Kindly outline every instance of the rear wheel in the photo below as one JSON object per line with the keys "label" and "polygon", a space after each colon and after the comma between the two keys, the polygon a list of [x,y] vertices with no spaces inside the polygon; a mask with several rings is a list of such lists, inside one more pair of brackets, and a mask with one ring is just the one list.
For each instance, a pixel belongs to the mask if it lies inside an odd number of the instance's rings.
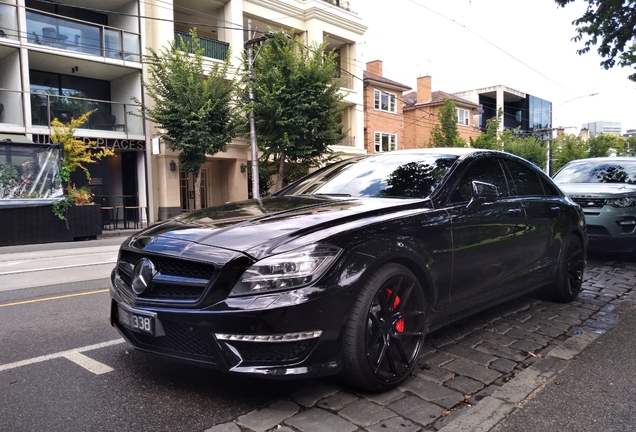
{"label": "rear wheel", "polygon": [[345,328],[343,354],[343,377],[355,386],[372,391],[386,391],[396,387],[407,378],[417,361],[425,337],[427,305],[422,288],[412,272],[399,264],[387,264],[374,273],[363,287],[356,300]]}
{"label": "rear wheel", "polygon": [[572,235],[567,238],[560,255],[559,265],[557,279],[549,292],[551,299],[560,302],[572,302],[579,294],[582,287],[585,264],[585,258],[583,246],[581,241],[576,235]]}

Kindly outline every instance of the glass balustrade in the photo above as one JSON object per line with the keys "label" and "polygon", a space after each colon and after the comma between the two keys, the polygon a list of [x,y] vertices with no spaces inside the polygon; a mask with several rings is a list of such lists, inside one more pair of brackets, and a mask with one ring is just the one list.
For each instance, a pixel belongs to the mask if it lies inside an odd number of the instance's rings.
{"label": "glass balustrade", "polygon": [[22,92],[0,89],[0,124],[19,126],[24,126]]}
{"label": "glass balustrade", "polygon": [[85,114],[90,113],[88,121],[82,125],[80,129],[121,132],[130,135],[143,135],[143,118],[136,116],[141,114],[141,108],[137,105],[80,98],[39,93],[30,93],[32,126],[49,128],[52,120],[56,119],[65,124]]}
{"label": "glass balustrade", "polygon": [[4,38],[17,41],[18,38],[17,10],[15,6],[8,5],[0,3],[0,38]]}
{"label": "glass balustrade", "polygon": [[100,25],[91,24],[86,22],[64,18],[54,15],[26,10],[27,30],[27,42],[36,44],[90,55],[141,62],[140,39],[138,34],[128,32]]}

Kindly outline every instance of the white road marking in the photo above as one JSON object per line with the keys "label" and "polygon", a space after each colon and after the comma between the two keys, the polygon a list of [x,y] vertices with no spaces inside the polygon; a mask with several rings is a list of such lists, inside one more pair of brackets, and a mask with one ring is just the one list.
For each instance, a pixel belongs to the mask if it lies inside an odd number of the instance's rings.
{"label": "white road marking", "polygon": [[87,356],[79,352],[71,352],[62,356],[82,367],[95,374],[99,375],[113,371],[114,369]]}
{"label": "white road marking", "polygon": [[80,267],[100,265],[109,264],[115,263],[117,258],[113,258],[106,261],[90,263],[60,266],[44,268],[30,269],[10,271],[4,272],[0,272],[0,276],[5,275],[17,274],[34,272],[41,271],[46,271],[64,269]]}
{"label": "white road marking", "polygon": [[72,355],[75,353],[79,353],[98,349],[123,343],[126,341],[121,338],[117,339],[97,344],[87,346],[65,351],[33,358],[12,363],[0,365],[0,372],[24,366],[42,362],[62,357],[68,358],[67,355]]}

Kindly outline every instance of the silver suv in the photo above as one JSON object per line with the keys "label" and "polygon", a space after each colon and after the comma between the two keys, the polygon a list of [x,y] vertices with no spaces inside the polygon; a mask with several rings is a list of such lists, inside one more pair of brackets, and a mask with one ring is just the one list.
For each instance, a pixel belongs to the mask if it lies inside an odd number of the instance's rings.
{"label": "silver suv", "polygon": [[602,157],[575,160],[568,163],[554,175],[554,180],[564,192],[583,209],[587,225],[591,250],[616,251],[626,251],[630,252],[636,250],[636,158],[630,157]]}

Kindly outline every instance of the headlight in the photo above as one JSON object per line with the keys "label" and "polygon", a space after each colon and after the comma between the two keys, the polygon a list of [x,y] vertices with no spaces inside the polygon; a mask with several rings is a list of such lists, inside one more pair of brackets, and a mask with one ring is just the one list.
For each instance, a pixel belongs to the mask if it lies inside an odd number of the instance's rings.
{"label": "headlight", "polygon": [[298,288],[309,284],[317,280],[323,275],[342,252],[341,248],[327,245],[315,244],[292,251],[269,257],[255,263],[243,273],[241,280],[231,291],[230,296],[251,295]]}
{"label": "headlight", "polygon": [[627,207],[631,207],[636,206],[636,197],[623,197],[625,198],[609,199],[607,200],[607,204],[613,207],[622,208]]}

